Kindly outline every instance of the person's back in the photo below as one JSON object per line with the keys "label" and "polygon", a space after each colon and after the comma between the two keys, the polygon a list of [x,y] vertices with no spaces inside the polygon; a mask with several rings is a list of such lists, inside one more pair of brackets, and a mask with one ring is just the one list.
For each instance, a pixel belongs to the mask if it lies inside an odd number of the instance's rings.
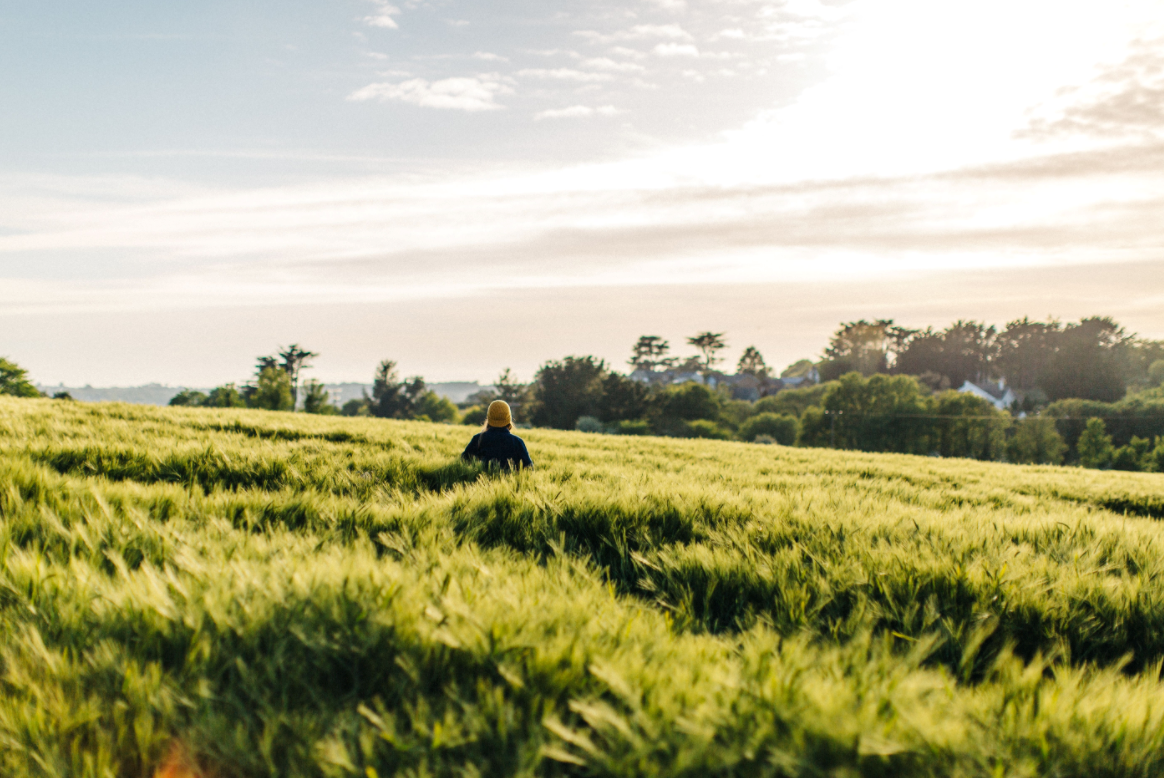
{"label": "person's back", "polygon": [[506,471],[514,467],[521,469],[532,467],[533,463],[522,439],[510,433],[513,426],[510,408],[506,402],[498,400],[490,404],[485,424],[481,432],[474,436],[461,456],[467,460],[477,460],[485,463],[496,464]]}

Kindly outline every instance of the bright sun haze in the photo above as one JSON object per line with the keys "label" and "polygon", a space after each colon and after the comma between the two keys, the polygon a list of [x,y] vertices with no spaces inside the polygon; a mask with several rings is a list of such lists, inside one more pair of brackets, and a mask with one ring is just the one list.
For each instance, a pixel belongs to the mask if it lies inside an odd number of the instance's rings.
{"label": "bright sun haze", "polygon": [[635,338],[648,331],[678,341],[702,329],[728,332],[731,362],[751,342],[776,366],[816,355],[838,321],[886,316],[913,327],[971,318],[1000,324],[1017,317],[1109,315],[1144,337],[1164,338],[1164,12],[1158,2],[1009,2],[666,0],[483,3],[364,0],[90,4],[73,0],[6,4],[0,13],[0,306],[0,348],[44,383],[212,385],[241,378],[257,354],[294,341],[321,353],[314,370],[321,379],[366,381],[383,357],[431,380],[492,380],[505,365],[527,380],[541,362],[567,354],[595,354],[621,367]]}

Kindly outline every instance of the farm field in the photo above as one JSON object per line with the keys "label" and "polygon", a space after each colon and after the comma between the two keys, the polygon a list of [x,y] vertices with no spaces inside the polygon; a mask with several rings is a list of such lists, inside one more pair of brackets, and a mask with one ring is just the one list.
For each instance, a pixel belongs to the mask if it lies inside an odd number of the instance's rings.
{"label": "farm field", "polygon": [[0,774],[15,776],[680,776],[1152,776],[1164,768],[1164,476],[705,441],[530,430],[521,432],[538,467],[534,472],[498,476],[458,460],[472,429],[445,425],[239,410],[174,409],[0,398]]}

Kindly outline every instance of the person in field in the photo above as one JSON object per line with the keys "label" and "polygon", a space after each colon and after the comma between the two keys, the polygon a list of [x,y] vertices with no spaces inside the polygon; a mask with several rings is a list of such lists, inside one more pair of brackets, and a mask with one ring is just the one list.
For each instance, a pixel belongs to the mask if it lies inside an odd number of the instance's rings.
{"label": "person in field", "polygon": [[474,436],[462,454],[464,460],[477,460],[487,464],[498,464],[503,470],[532,468],[533,464],[523,440],[510,432],[513,428],[511,409],[505,401],[495,400],[489,406],[486,420],[481,432]]}

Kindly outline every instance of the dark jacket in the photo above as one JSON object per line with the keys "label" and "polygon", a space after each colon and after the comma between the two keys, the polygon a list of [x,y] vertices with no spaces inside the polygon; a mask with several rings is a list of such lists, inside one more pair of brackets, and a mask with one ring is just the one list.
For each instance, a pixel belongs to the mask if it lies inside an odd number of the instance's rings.
{"label": "dark jacket", "polygon": [[489,429],[474,436],[462,454],[464,460],[479,460],[485,463],[497,463],[505,470],[509,470],[515,463],[518,469],[533,467],[532,462],[522,439],[514,435],[506,428],[490,427]]}

